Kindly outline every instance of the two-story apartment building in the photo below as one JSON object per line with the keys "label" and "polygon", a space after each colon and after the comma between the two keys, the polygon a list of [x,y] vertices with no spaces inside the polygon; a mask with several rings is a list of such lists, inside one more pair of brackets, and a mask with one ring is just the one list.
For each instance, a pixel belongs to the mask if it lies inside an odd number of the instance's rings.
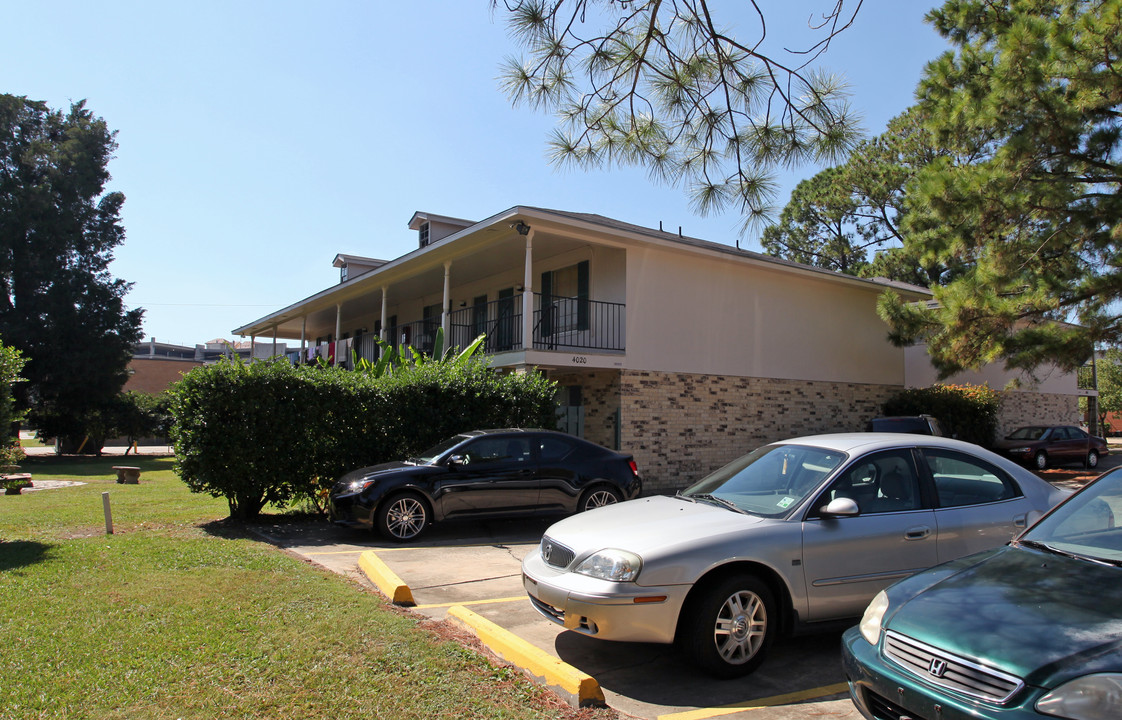
{"label": "two-story apartment building", "polygon": [[[417,212],[408,225],[418,235],[415,249],[391,261],[338,254],[339,284],[232,331],[265,342],[298,341],[298,358],[376,357],[376,338],[428,349],[438,326],[459,347],[486,332],[486,350],[495,369],[543,372],[559,383],[559,417],[563,428],[601,444],[634,453],[651,491],[676,489],[761,443],[803,434],[862,429],[890,395],[909,385],[909,375],[926,373],[917,355],[891,345],[874,306],[887,285],[916,302],[931,298],[925,288],[855,278],[719,244],[585,214],[518,206],[477,222]],[[1025,420],[1069,422],[1076,418],[1078,393],[1073,376],[1056,375],[1046,392],[1035,391],[1024,407]]]}

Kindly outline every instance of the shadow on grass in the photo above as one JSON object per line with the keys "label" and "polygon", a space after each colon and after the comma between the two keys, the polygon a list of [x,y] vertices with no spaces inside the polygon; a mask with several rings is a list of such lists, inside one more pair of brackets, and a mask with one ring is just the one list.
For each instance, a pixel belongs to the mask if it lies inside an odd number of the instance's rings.
{"label": "shadow on grass", "polygon": [[201,529],[209,534],[226,539],[251,539],[259,541],[265,536],[285,546],[295,541],[302,545],[331,545],[355,540],[360,535],[369,540],[369,530],[365,533],[333,525],[324,514],[293,511],[273,514],[263,513],[251,521],[225,518],[200,525]]}
{"label": "shadow on grass", "polygon": [[21,469],[34,475],[36,471],[55,474],[63,474],[76,477],[115,476],[114,466],[124,465],[142,468],[141,472],[152,471],[171,470],[174,459],[169,456],[101,456],[29,456],[20,462]]}
{"label": "shadow on grass", "polygon": [[35,564],[49,559],[51,545],[30,541],[6,541],[0,540],[0,572],[10,570]]}

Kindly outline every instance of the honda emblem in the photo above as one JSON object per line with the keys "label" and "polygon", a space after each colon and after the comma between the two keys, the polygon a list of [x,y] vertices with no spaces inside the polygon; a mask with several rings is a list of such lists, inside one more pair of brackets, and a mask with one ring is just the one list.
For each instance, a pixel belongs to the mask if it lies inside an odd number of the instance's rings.
{"label": "honda emblem", "polygon": [[948,668],[948,664],[946,660],[939,658],[932,658],[929,665],[928,671],[930,675],[936,678],[942,678],[945,674]]}

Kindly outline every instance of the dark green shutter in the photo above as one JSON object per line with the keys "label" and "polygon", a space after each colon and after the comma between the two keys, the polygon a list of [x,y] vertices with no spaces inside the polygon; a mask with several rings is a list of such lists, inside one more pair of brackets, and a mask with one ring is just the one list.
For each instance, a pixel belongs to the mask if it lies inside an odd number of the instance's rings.
{"label": "dark green shutter", "polygon": [[589,329],[589,317],[590,313],[589,292],[589,261],[582,261],[577,265],[578,283],[578,293],[577,322],[578,330],[584,331]]}

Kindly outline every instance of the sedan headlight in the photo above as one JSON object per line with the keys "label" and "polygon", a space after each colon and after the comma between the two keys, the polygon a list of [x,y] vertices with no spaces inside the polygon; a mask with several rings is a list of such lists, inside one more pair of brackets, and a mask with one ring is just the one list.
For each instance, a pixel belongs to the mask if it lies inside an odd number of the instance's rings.
{"label": "sedan headlight", "polygon": [[1033,448],[1027,447],[1016,447],[1012,448],[1009,448],[1008,451],[1010,453],[1022,454],[1031,452]]}
{"label": "sedan headlight", "polygon": [[369,479],[358,479],[350,482],[347,487],[347,491],[352,493],[361,492],[374,483],[376,481]]}
{"label": "sedan headlight", "polygon": [[574,569],[577,573],[600,579],[616,582],[633,582],[637,577],[641,568],[641,559],[635,554],[627,551],[616,549],[606,549],[597,552],[587,558]]}
{"label": "sedan headlight", "polygon": [[1122,674],[1096,674],[1078,678],[1068,682],[1048,693],[1036,703],[1036,710],[1042,713],[1077,720],[1104,720],[1118,718],[1122,713]]}
{"label": "sedan headlight", "polygon": [[862,635],[870,644],[876,645],[879,641],[883,618],[889,607],[889,601],[885,592],[881,590],[873,599],[867,607],[860,623],[859,628]]}

